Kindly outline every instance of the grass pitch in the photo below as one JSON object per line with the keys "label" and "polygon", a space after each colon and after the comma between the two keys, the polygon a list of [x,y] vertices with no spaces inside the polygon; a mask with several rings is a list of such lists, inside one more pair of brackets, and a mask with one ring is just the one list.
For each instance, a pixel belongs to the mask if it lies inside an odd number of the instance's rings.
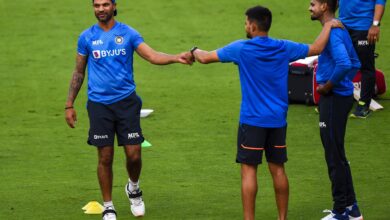
{"label": "grass pitch", "polygon": [[[2,142],[0,149],[0,219],[97,219],[101,217],[85,215],[81,209],[87,202],[94,200],[102,201],[96,177],[97,150],[86,145],[88,122],[85,108],[86,96],[85,83],[75,104],[78,115],[77,129],[69,129],[64,121],[63,110],[74,62],[78,34],[96,22],[89,1],[55,1],[41,0],[31,1],[21,0],[17,1],[1,1],[0,31],[0,76],[0,138]],[[144,219],[222,219],[242,219],[239,166],[235,163],[235,145],[240,99],[240,90],[237,69],[233,64],[195,65],[191,67],[178,65],[164,66],[153,66],[136,56],[134,63],[137,91],[143,99],[144,107],[156,110],[149,118],[141,119],[145,136],[154,146],[143,150],[143,167],[141,182],[147,211]],[[188,50],[195,45],[203,49],[212,50],[244,37],[244,13],[247,8],[259,4],[269,7],[274,15],[270,36],[302,42],[311,43],[320,31],[320,23],[310,21],[308,10],[309,0],[261,1],[247,0],[233,1],[144,0],[140,1],[118,1],[118,20],[132,26],[142,34],[148,44],[157,50],[172,53]],[[288,145],[289,161],[286,165],[290,183],[290,197],[289,218],[295,220],[319,219],[323,216],[322,209],[331,208],[331,192],[317,126],[318,118],[312,107],[291,104],[288,119]],[[366,219],[381,220],[388,219],[388,207],[390,195],[390,147],[389,129],[390,107],[389,96],[385,94],[379,102],[384,105],[385,110],[375,113],[368,120],[349,120],[346,138],[347,155],[350,161],[358,200]],[[259,168],[259,189],[257,203],[257,219],[277,219],[272,184],[265,165]],[[115,174],[113,196],[119,219],[132,219],[124,192],[124,186],[127,180],[122,149],[117,148],[114,169]],[[390,65],[387,61],[390,53],[390,36],[389,17],[387,12],[382,20],[381,41],[377,47],[380,56],[377,60],[377,67],[383,70],[389,80]]]}

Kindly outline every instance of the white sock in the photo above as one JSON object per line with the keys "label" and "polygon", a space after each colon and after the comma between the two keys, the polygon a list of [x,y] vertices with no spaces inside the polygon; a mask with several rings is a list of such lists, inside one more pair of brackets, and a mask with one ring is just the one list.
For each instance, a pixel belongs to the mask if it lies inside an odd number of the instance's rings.
{"label": "white sock", "polygon": [[115,209],[112,201],[107,201],[109,202],[103,202],[103,205],[105,209],[109,208],[110,207],[113,209]]}
{"label": "white sock", "polygon": [[138,189],[139,189],[139,179],[137,182],[133,182],[129,177],[129,188],[130,192],[134,191]]}

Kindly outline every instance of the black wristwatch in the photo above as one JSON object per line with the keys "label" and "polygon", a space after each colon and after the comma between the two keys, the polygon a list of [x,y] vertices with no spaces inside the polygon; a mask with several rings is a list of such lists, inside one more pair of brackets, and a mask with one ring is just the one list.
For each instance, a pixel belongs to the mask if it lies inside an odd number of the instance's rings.
{"label": "black wristwatch", "polygon": [[189,50],[191,51],[190,52],[193,57],[194,55],[194,51],[198,49],[198,48],[199,47],[195,46]]}

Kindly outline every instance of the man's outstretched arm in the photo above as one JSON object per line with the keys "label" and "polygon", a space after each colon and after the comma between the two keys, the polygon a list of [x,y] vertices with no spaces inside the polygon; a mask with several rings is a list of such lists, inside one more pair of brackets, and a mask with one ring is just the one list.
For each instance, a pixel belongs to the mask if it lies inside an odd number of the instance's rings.
{"label": "man's outstretched arm", "polygon": [[144,59],[148,61],[153,64],[160,65],[165,65],[174,63],[191,64],[192,64],[192,61],[190,52],[184,52],[179,54],[173,55],[160,52],[156,51],[148,45],[145,43],[141,43],[136,50],[137,53]]}
{"label": "man's outstretched arm", "polygon": [[216,51],[207,51],[199,49],[195,47],[191,50],[191,53],[195,60],[199,62],[199,63],[206,64],[215,62],[219,62],[220,61]]}

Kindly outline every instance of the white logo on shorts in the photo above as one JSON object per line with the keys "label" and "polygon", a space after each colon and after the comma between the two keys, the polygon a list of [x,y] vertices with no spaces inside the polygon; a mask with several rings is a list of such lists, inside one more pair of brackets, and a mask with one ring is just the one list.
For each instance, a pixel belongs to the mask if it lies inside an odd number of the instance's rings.
{"label": "white logo on shorts", "polygon": [[94,135],[94,139],[96,140],[101,139],[108,139],[108,135]]}
{"label": "white logo on shorts", "polygon": [[128,135],[128,139],[133,139],[141,137],[140,136],[138,132],[134,132],[136,133],[129,133]]}
{"label": "white logo on shorts", "polygon": [[369,44],[368,40],[359,40],[358,42],[358,46],[368,46]]}
{"label": "white logo on shorts", "polygon": [[327,127],[325,122],[319,122],[319,127],[322,128],[326,128]]}

